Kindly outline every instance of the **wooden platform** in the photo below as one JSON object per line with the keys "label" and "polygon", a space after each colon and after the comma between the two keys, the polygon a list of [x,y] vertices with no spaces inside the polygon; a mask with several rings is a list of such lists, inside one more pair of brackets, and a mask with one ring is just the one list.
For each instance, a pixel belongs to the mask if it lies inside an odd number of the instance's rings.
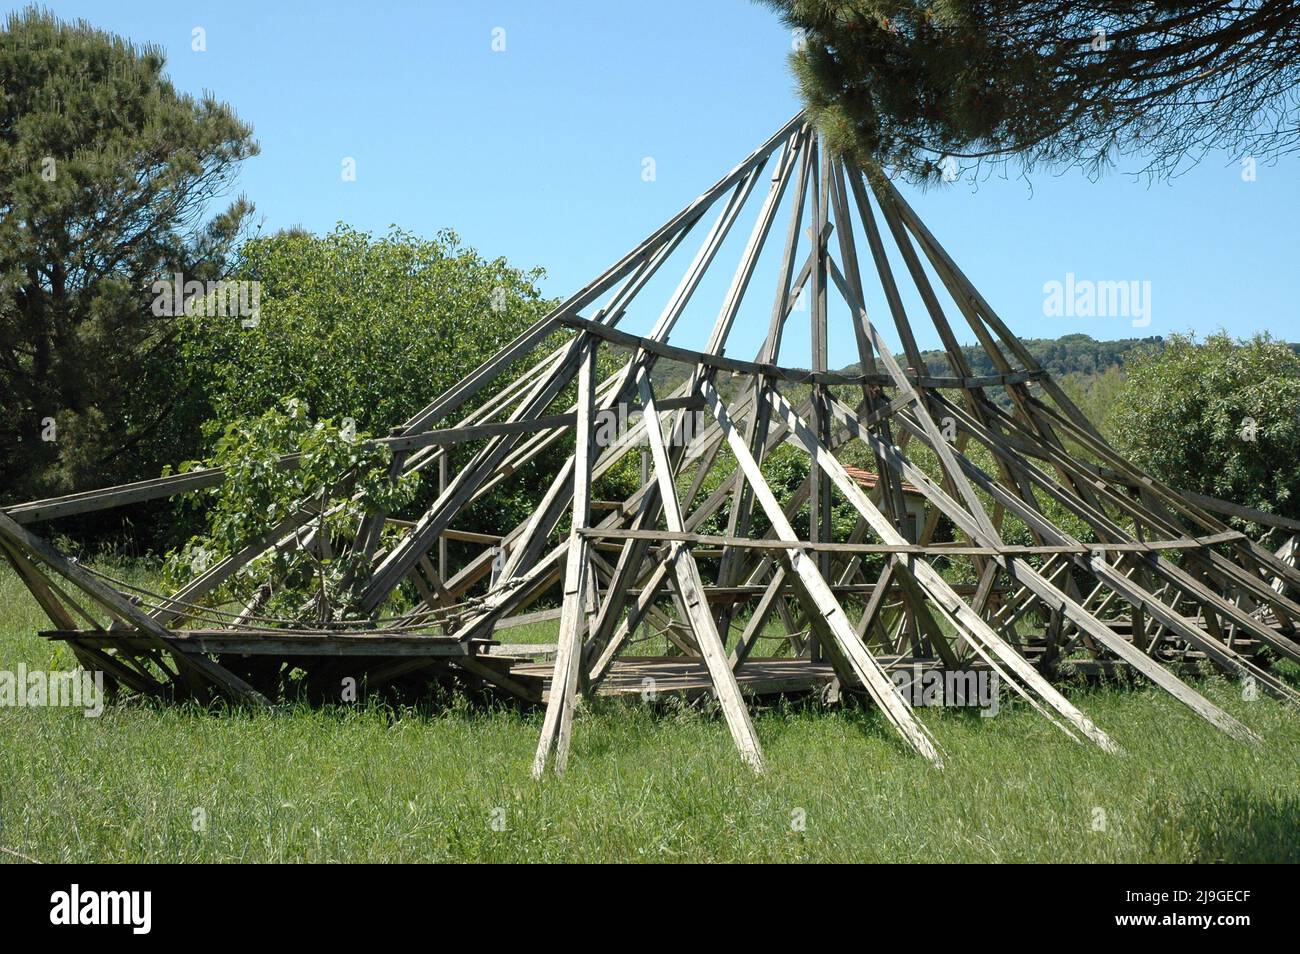
{"label": "wooden platform", "polygon": [[[598,688],[597,695],[611,697],[634,697],[653,702],[652,696],[676,695],[691,700],[712,694],[712,687],[704,661],[694,657],[624,657],[615,662],[608,675]],[[866,692],[860,684],[840,685],[830,664],[825,662],[814,663],[806,657],[786,658],[750,658],[735,676],[742,693],[751,698],[841,690],[856,694]],[[516,664],[509,671],[511,678],[534,689],[541,701],[549,701],[554,664],[547,661]],[[1086,679],[1102,676],[1112,677],[1128,674],[1129,668],[1119,660],[1070,659],[1062,662],[1061,671]],[[881,655],[875,657],[887,673],[900,668],[943,671],[940,660]],[[977,659],[964,667],[968,671],[981,671],[990,668]],[[1187,668],[1184,661],[1171,660],[1170,664],[1181,671]]]}
{"label": "wooden platform", "polygon": [[[650,700],[650,694],[680,695],[690,699],[711,693],[713,688],[703,659],[691,657],[623,657],[616,661],[597,691],[600,696],[633,696]],[[735,675],[741,691],[747,695],[756,696],[798,693],[823,689],[835,682],[835,675],[829,663],[814,663],[806,658],[754,659],[747,661]],[[554,663],[538,662],[513,666],[511,677],[537,685],[543,700],[548,700],[554,668]]]}
{"label": "wooden platform", "polygon": [[[371,631],[354,633],[307,632],[299,633],[287,630],[247,631],[207,630],[180,630],[165,638],[168,644],[190,654],[269,656],[299,657],[304,656],[464,656],[492,643],[483,639],[464,643],[452,638],[424,633]],[[45,638],[57,640],[74,640],[104,647],[122,645],[133,649],[148,646],[145,634],[134,631],[53,630],[40,633]]]}
{"label": "wooden platform", "polygon": [[[404,676],[432,677],[452,671],[502,694],[533,705],[549,701],[556,657],[556,644],[503,644],[491,639],[458,640],[435,633],[404,631],[236,631],[199,629],[170,632],[164,642],[189,657],[211,657],[254,681],[261,675],[273,680],[262,686],[268,693],[280,664],[335,676],[338,665],[348,665],[373,690]],[[662,696],[679,696],[693,701],[715,691],[703,659],[691,656],[621,656],[597,688],[598,696],[635,697],[650,701]],[[822,692],[863,692],[862,685],[841,684],[829,663],[789,657],[748,658],[736,673],[737,688],[749,698]],[[45,638],[100,650],[145,651],[149,646],[148,636],[137,630],[120,627],[108,630],[53,630],[40,633]],[[1060,661],[1058,672],[1086,678],[1124,674],[1130,667],[1118,660],[1074,659]],[[1207,657],[1169,637],[1155,651],[1156,658],[1176,671],[1188,671]],[[875,653],[876,660],[886,672],[901,667],[939,668],[939,660]],[[1019,648],[1028,661],[1043,670],[1043,637],[1029,637]],[[1133,638],[1126,620],[1113,620],[1110,627],[1127,642]],[[1257,641],[1240,640],[1235,649],[1252,657],[1259,649]],[[986,669],[984,662],[972,660],[964,668]]]}

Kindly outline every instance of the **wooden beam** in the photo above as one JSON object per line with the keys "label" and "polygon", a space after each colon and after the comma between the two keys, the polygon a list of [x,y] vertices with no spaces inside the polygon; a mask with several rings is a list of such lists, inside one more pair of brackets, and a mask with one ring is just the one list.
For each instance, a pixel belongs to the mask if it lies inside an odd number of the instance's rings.
{"label": "wooden beam", "polygon": [[582,641],[586,618],[583,602],[586,595],[587,576],[591,572],[587,539],[581,534],[590,521],[592,464],[594,459],[594,381],[598,339],[583,338],[578,387],[578,419],[581,423],[577,430],[571,531],[567,553],[561,619],[553,681],[542,730],[532,769],[533,776],[538,779],[544,774],[549,756],[554,751],[554,769],[557,775],[563,773],[567,763],[581,665]]}
{"label": "wooden beam", "polygon": [[202,656],[191,656],[172,652],[166,641],[169,632],[119,593],[82,568],[71,562],[48,543],[21,527],[6,515],[0,513],[0,537],[34,555],[47,566],[79,588],[104,608],[145,632],[156,649],[173,654],[179,667],[188,667],[197,672],[237,700],[268,708],[270,703],[263,695],[223,667]]}
{"label": "wooden beam", "polygon": [[[703,595],[703,585],[695,561],[685,546],[675,541],[669,544],[669,561],[683,607],[708,669],[717,697],[733,739],[745,762],[758,773],[765,770],[761,747],[722,642]],[[647,432],[666,522],[670,531],[683,532],[684,522],[676,492],[673,473],[666,445],[654,406],[654,393],[648,374],[643,372],[638,381],[641,399],[647,410]]]}
{"label": "wooden beam", "polygon": [[852,676],[863,685],[896,730],[918,753],[937,766],[942,766],[942,759],[933,740],[896,693],[891,682],[854,633],[843,610],[814,563],[799,546],[798,538],[763,476],[742,435],[733,424],[722,400],[709,380],[702,381],[704,395],[755,495],[779,538],[794,544],[787,552],[787,558],[805,597],[816,609],[836,652],[851,670],[845,677]]}
{"label": "wooden beam", "polygon": [[[1030,696],[1020,688],[1019,680],[1066,720],[1105,751],[1118,752],[1118,746],[1063,696],[977,614],[967,606],[942,576],[923,560],[914,560],[908,567],[931,602],[959,632],[966,636],[977,653],[1002,674],[1008,683],[1051,719],[1049,714]],[[774,403],[774,412],[791,427],[792,434],[810,455],[814,455],[832,478],[841,492],[872,525],[874,530],[887,542],[904,543],[904,538],[866,496],[829,451],[820,445],[808,425],[797,418],[789,404],[773,392],[768,398]],[[1017,678],[1003,674],[994,656]]]}

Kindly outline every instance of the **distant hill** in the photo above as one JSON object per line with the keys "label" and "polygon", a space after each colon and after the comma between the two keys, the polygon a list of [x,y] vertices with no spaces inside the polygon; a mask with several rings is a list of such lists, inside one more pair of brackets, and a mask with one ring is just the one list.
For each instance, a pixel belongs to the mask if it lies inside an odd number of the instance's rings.
{"label": "distant hill", "polygon": [[[1030,338],[1021,339],[1037,362],[1059,381],[1096,423],[1101,421],[1117,388],[1123,381],[1126,365],[1137,350],[1148,347],[1160,349],[1166,340],[1161,336],[1107,340],[1098,340],[1081,333],[1046,339]],[[657,393],[665,396],[686,380],[691,370],[689,365],[663,358],[657,363],[652,375]],[[990,376],[999,373],[980,345],[965,345],[962,349],[974,376]],[[935,376],[948,376],[952,374],[944,352],[937,350],[922,351],[929,373]],[[730,395],[736,384],[729,374],[721,374],[717,380],[724,397]],[[1009,405],[1010,397],[999,387],[988,392],[996,403]],[[805,388],[787,383],[782,389],[792,398],[803,396]],[[860,374],[860,363],[854,363],[838,370],[842,375]],[[1292,343],[1291,348],[1300,354],[1300,343]],[[1014,366],[1019,362],[1009,355]],[[616,348],[621,353],[626,349]]]}
{"label": "distant hill", "polygon": [[[1054,377],[1063,377],[1074,374],[1090,375],[1103,373],[1112,366],[1122,368],[1133,351],[1144,346],[1160,347],[1164,341],[1161,336],[1112,340],[1097,340],[1086,334],[1071,334],[1052,339],[1025,338],[1021,340],[1036,360]],[[975,376],[998,374],[998,370],[980,345],[967,345],[962,350]],[[921,353],[930,374],[945,375],[952,373],[944,352],[935,350]],[[847,374],[859,374],[860,364],[855,363],[842,370]]]}

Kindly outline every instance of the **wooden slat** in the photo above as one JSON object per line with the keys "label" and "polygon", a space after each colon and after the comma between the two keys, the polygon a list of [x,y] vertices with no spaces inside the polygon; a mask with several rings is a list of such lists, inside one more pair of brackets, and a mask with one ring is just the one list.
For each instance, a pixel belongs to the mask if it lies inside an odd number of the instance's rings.
{"label": "wooden slat", "polygon": [[[927,596],[957,630],[967,636],[975,650],[992,665],[996,665],[991,657],[995,656],[1016,678],[1002,673],[1009,685],[1018,690],[1021,682],[1084,735],[1106,751],[1118,752],[1118,746],[1086,716],[1067,700],[1012,647],[979,616],[971,610],[936,570],[923,560],[916,560],[910,567],[918,584],[923,588]],[[787,402],[773,392],[769,397],[778,416],[790,426],[793,436],[827,471],[843,494],[884,540],[895,543],[906,542],[882,512],[870,501],[830,452],[820,445],[808,425],[797,418]],[[1038,707],[1037,701],[1026,694],[1026,698]]]}
{"label": "wooden slat", "polygon": [[532,769],[533,776],[538,779],[544,774],[549,756],[554,750],[554,771],[563,774],[567,762],[581,663],[582,641],[586,618],[583,603],[590,566],[587,539],[581,534],[590,521],[592,464],[594,456],[594,379],[597,355],[596,338],[584,338],[582,346],[578,390],[578,426],[576,439],[572,521],[564,580],[563,601],[555,667],[555,679]]}
{"label": "wooden slat", "polygon": [[[193,630],[171,633],[164,640],[168,648],[188,654],[222,654],[294,657],[309,656],[460,656],[467,654],[466,645],[458,640],[432,636],[375,633],[339,634],[317,634],[251,633],[222,630]],[[119,628],[111,631],[73,630],[53,630],[39,634],[48,639],[80,641],[90,645],[141,647],[152,644],[147,634],[140,630]]]}
{"label": "wooden slat", "polygon": [[[833,372],[819,372],[715,355],[671,345],[605,326],[595,321],[577,316],[563,318],[562,323],[577,330],[583,330],[616,344],[653,353],[665,358],[693,365],[700,364],[708,368],[743,374],[763,375],[770,378],[804,384],[893,386],[895,378],[885,374],[846,375]],[[1008,374],[968,378],[905,374],[904,378],[911,386],[938,389],[968,389],[1001,386],[1040,380],[1046,375],[1041,370]]]}
{"label": "wooden slat", "polygon": [[[810,551],[853,554],[903,554],[933,556],[1003,555],[1017,554],[1028,555],[1040,554],[1130,552],[1156,552],[1164,550],[1184,550],[1230,542],[1243,536],[1239,531],[1227,531],[1202,537],[1106,543],[1066,543],[1042,546],[1005,544],[969,545],[955,543],[921,544],[865,544],[801,541],[801,548]],[[682,532],[612,528],[591,528],[583,531],[581,535],[596,539],[633,539],[673,541],[709,546],[780,550],[788,549],[788,543],[780,540],[736,537]]]}
{"label": "wooden slat", "polygon": [[[670,544],[670,563],[682,604],[709,671],[725,719],[742,758],[757,772],[765,770],[761,747],[714,621],[703,596],[703,584],[693,557],[682,544]],[[648,374],[643,372],[638,382],[642,402],[647,409],[647,431],[666,522],[670,531],[684,531],[684,522],[677,496],[671,464],[654,405],[654,395]]]}
{"label": "wooden slat", "polygon": [[[155,647],[165,652],[169,650],[166,639],[171,633],[120,594],[103,583],[87,571],[71,562],[48,543],[25,530],[6,515],[0,513],[0,537],[32,554],[51,569],[75,585],[107,610],[145,632]],[[269,701],[244,681],[217,664],[201,656],[174,655],[178,665],[190,667],[237,700],[265,707],[269,706]]]}
{"label": "wooden slat", "polygon": [[794,544],[787,552],[788,561],[807,598],[815,605],[828,634],[856,678],[863,684],[894,727],[913,748],[936,766],[943,765],[939,752],[928,733],[898,696],[891,682],[854,633],[844,612],[815,565],[798,545],[798,538],[750,453],[746,442],[732,422],[724,404],[711,382],[703,381],[703,393],[755,495],[758,502],[780,538]]}

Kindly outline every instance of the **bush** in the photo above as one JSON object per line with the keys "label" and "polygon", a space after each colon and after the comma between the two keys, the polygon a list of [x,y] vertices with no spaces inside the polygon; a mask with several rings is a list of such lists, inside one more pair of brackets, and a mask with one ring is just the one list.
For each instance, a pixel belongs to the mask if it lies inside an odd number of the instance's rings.
{"label": "bush", "polygon": [[1111,419],[1118,446],[1129,458],[1169,485],[1197,492],[1292,518],[1300,518],[1300,501],[1296,495],[1296,478],[1300,470],[1300,358],[1289,346],[1262,333],[1248,340],[1236,340],[1221,332],[1198,344],[1191,336],[1176,336],[1166,341],[1162,350],[1146,352],[1129,365],[1127,382],[1119,394]]}

